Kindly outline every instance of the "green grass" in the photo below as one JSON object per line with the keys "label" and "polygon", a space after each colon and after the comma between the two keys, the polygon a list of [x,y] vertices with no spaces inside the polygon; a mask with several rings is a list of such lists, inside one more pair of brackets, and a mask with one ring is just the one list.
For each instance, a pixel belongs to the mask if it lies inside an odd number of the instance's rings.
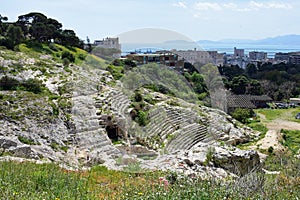
{"label": "green grass", "polygon": [[87,188],[89,179],[85,177],[80,173],[66,171],[61,169],[57,166],[53,164],[46,164],[38,165],[29,163],[0,162],[0,195],[2,199],[90,199],[87,197],[94,197],[93,191],[91,191]]}
{"label": "green grass", "polygon": [[[291,160],[286,157],[277,157],[278,158],[269,159],[266,167],[270,170],[274,160],[280,162],[279,158],[285,162],[283,174],[268,176],[258,173],[253,173],[232,182],[225,182],[213,180],[204,180],[197,178],[182,177],[175,173],[158,171],[154,172],[139,171],[133,173],[109,170],[102,166],[94,167],[88,171],[72,171],[61,169],[55,164],[35,164],[27,162],[20,163],[12,162],[0,162],[0,195],[2,199],[103,199],[179,199],[241,199],[295,199],[300,192],[299,161],[287,162]],[[136,166],[128,166],[132,170],[136,170]],[[166,181],[162,180],[158,177],[164,177]],[[251,186],[256,186],[256,189],[251,189]],[[276,167],[280,164],[275,163]]]}
{"label": "green grass", "polygon": [[297,153],[300,148],[300,130],[293,130],[295,131],[289,130],[281,130],[281,133],[284,135],[282,136],[284,140],[282,141],[283,145],[289,148],[293,153]]}
{"label": "green grass", "polygon": [[[264,115],[267,121],[272,121],[278,119],[290,121],[293,121],[300,122],[300,120],[296,120],[295,117],[295,116],[300,110],[299,108],[291,108],[287,109],[256,109],[255,112]],[[263,119],[260,120],[264,121]]]}
{"label": "green grass", "polygon": [[253,129],[253,130],[258,131],[261,133],[259,139],[262,139],[265,135],[268,130],[266,126],[259,122],[253,122],[255,123],[251,123],[247,125]]}
{"label": "green grass", "polygon": [[29,139],[27,138],[22,136],[18,136],[18,140],[23,143],[26,144],[30,145],[34,145],[39,144],[33,141],[35,140]]}
{"label": "green grass", "polygon": [[[40,55],[51,55],[53,59],[57,62],[62,62],[61,56],[63,52],[68,52],[74,55],[75,59],[74,64],[79,65],[83,64],[88,56],[88,54],[86,51],[76,47],[72,48],[68,48],[64,46],[56,44],[39,44],[35,45],[27,44],[20,44],[19,47],[19,51],[22,52],[31,57],[38,59],[40,58]],[[94,56],[93,59],[95,59]]]}
{"label": "green grass", "polygon": [[265,137],[266,134],[268,130],[266,126],[260,122],[254,121],[246,125],[248,126],[253,129],[253,130],[258,131],[262,134],[259,135],[259,138],[255,140],[251,140],[250,142],[241,144],[238,144],[237,147],[243,149],[248,149],[248,147],[253,145],[256,144],[257,141]]}

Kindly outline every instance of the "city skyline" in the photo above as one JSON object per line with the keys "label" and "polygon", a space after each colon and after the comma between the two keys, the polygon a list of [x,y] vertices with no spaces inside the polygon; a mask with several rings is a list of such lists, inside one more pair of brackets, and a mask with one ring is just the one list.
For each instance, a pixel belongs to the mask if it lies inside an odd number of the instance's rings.
{"label": "city skyline", "polygon": [[34,0],[26,2],[19,0],[12,0],[1,3],[0,14],[9,18],[9,21],[17,21],[17,16],[31,12],[40,12],[63,23],[64,28],[73,29],[77,33],[80,38],[85,40],[88,35],[91,41],[109,36],[116,36],[125,32],[145,28],[157,28],[171,30],[179,33],[194,41],[203,40],[240,39],[260,39],[282,35],[296,34],[300,34],[300,28],[298,25],[300,21],[300,13],[296,10],[300,10],[300,2],[292,0],[284,1],[271,1],[267,0],[261,1],[246,0],[240,1],[235,0],[227,1],[216,0],[214,1],[198,1],[188,0],[184,1],[172,0],[161,1],[157,0],[151,1],[123,0],[100,1],[92,0],[81,1],[77,0],[67,1],[56,0],[50,1],[42,1]]}

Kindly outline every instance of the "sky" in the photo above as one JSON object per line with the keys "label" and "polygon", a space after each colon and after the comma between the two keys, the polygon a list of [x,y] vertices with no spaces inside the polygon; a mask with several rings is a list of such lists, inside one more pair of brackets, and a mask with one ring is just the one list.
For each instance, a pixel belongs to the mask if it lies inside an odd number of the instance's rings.
{"label": "sky", "polygon": [[181,34],[194,41],[203,40],[242,39],[260,39],[282,35],[295,34],[300,34],[300,0],[294,0],[201,0],[104,0],[26,0],[0,0],[0,15],[9,17],[9,21],[16,21],[18,16],[24,14],[31,12],[40,12],[49,17],[56,19],[63,24],[63,29],[73,29],[81,39],[85,40],[88,35],[91,41],[108,37],[116,36],[122,33],[138,29],[149,28],[153,28],[166,29]]}

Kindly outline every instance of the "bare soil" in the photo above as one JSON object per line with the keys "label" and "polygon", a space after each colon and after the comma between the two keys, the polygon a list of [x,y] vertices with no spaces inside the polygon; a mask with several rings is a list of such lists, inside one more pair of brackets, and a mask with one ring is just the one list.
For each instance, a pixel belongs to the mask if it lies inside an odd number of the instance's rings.
{"label": "bare soil", "polygon": [[267,121],[265,116],[263,114],[259,114],[263,124],[268,128],[268,130],[265,136],[265,137],[258,141],[256,141],[258,142],[249,148],[257,148],[266,150],[270,147],[272,146],[275,150],[279,151],[284,150],[284,148],[281,144],[280,142],[281,136],[281,132],[280,134],[281,129],[292,130],[300,130],[300,123],[284,120],[279,118],[271,121]]}
{"label": "bare soil", "polygon": [[276,130],[280,131],[281,129],[292,130],[300,130],[300,123],[289,121],[284,120],[280,119],[277,119],[273,121],[265,124],[269,130]]}

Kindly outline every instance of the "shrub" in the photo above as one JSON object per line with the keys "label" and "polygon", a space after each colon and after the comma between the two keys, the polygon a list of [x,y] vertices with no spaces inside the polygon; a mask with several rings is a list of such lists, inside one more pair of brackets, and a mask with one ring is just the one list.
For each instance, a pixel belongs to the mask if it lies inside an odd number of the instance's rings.
{"label": "shrub", "polygon": [[140,102],[143,101],[143,97],[141,93],[139,91],[135,91],[134,97],[134,101],[136,102]]}
{"label": "shrub", "polygon": [[18,136],[18,140],[21,142],[25,144],[31,145],[35,145],[38,144],[33,141],[35,140],[29,139],[27,138],[22,136]]}
{"label": "shrub", "polygon": [[142,111],[138,111],[137,113],[136,120],[139,124],[139,125],[144,126],[146,125],[148,120],[148,116],[146,112]]}
{"label": "shrub", "polygon": [[41,83],[43,82],[37,79],[29,79],[25,81],[23,85],[26,91],[29,91],[34,93],[37,94],[42,92],[44,88],[44,85]]}
{"label": "shrub", "polygon": [[64,66],[68,66],[70,64],[70,60],[68,58],[64,58],[63,60],[63,64]]}
{"label": "shrub", "polygon": [[1,78],[0,81],[0,90],[15,90],[20,84],[20,82],[16,79],[12,77],[6,76],[5,76]]}
{"label": "shrub", "polygon": [[232,117],[239,121],[243,123],[247,123],[248,122],[248,118],[252,117],[252,114],[250,110],[248,109],[237,108],[236,110],[235,108],[235,111],[231,113]]}
{"label": "shrub", "polygon": [[63,51],[61,57],[63,61],[66,57],[70,62],[75,62],[75,56],[71,53],[68,51]]}
{"label": "shrub", "polygon": [[85,60],[86,56],[87,55],[81,54],[79,54],[78,57],[80,60]]}
{"label": "shrub", "polygon": [[54,43],[50,43],[49,46],[50,49],[54,51],[58,51],[58,50]]}
{"label": "shrub", "polygon": [[8,49],[9,49],[13,50],[14,46],[13,42],[10,40],[6,38],[0,38],[0,46],[3,46],[7,48]]}
{"label": "shrub", "polygon": [[106,70],[110,72],[114,78],[114,79],[118,80],[121,79],[124,74],[124,67],[120,66],[109,65],[106,69]]}

